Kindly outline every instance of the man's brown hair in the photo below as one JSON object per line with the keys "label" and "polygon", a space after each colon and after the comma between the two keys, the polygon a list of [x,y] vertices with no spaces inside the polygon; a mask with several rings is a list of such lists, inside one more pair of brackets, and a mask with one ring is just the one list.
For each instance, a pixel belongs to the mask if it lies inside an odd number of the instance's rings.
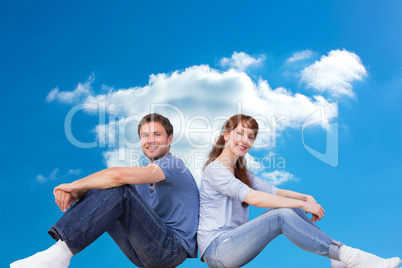
{"label": "man's brown hair", "polygon": [[138,125],[138,135],[140,135],[140,130],[142,126],[148,123],[153,122],[159,122],[164,128],[166,132],[168,137],[172,134],[173,134],[173,127],[169,119],[157,113],[152,113],[147,115],[142,118]]}

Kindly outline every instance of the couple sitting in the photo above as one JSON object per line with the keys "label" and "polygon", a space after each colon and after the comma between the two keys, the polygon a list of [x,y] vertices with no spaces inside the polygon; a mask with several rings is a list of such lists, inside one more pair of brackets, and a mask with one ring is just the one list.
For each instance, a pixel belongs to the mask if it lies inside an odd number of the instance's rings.
{"label": "couple sitting", "polygon": [[[248,263],[278,235],[283,234],[297,246],[308,251],[330,258],[332,267],[396,268],[402,261],[398,258],[384,259],[348,246],[334,240],[315,226],[314,222],[321,219],[325,212],[312,196],[277,188],[264,182],[248,171],[243,158],[253,144],[258,132],[258,124],[252,117],[239,114],[232,117],[224,124],[222,131],[211,152],[202,176],[200,195],[193,176],[181,160],[169,153],[170,147],[173,137],[173,127],[168,119],[158,114],[149,114],[140,121],[138,131],[144,155],[150,160],[150,164],[142,167],[116,167],[103,170],[71,183],[58,185],[54,191],[56,203],[65,214],[50,229],[49,234],[58,242],[46,250],[11,264],[11,268],[24,267],[68,267],[72,256],[80,252],[105,232],[109,234],[131,262],[139,267],[174,267],[179,265],[187,258],[197,258],[197,244],[203,261],[210,267],[239,267]],[[266,212],[254,220],[248,221],[248,205],[267,208]],[[306,217],[305,212],[313,214],[311,219]]]}

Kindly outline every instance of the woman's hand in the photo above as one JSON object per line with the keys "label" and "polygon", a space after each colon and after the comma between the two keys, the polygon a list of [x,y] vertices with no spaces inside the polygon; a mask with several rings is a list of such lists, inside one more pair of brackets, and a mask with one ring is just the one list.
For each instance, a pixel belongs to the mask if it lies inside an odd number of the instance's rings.
{"label": "woman's hand", "polygon": [[306,198],[306,203],[308,203],[313,206],[316,206],[317,205],[321,207],[323,214],[322,212],[322,217],[321,217],[317,214],[312,213],[312,217],[311,220],[312,222],[316,222],[316,221],[321,219],[324,215],[325,211],[316,201],[313,196],[309,195],[307,195]]}
{"label": "woman's hand", "polygon": [[[310,201],[305,203],[303,210],[307,213],[311,213],[312,215],[311,221],[314,222],[318,221],[316,220],[321,220],[324,216],[325,210],[320,206],[322,205],[317,204],[314,199],[313,197]],[[312,201],[313,199],[314,201]]]}
{"label": "woman's hand", "polygon": [[314,198],[313,196],[309,195],[307,195],[306,198],[306,202],[312,204],[318,204]]}
{"label": "woman's hand", "polygon": [[56,189],[54,193],[55,197],[55,201],[57,205],[62,211],[62,212],[66,212],[68,208],[70,208],[75,201],[76,201],[73,197],[71,193],[58,189],[57,191]]}

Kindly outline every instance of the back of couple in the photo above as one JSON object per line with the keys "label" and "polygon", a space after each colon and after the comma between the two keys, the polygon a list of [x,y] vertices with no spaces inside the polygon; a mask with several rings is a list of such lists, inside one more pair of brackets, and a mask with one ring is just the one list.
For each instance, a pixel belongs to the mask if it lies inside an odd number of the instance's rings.
{"label": "back of couple", "polygon": [[[248,263],[278,235],[283,234],[292,242],[300,248],[331,259],[331,267],[396,268],[402,261],[398,258],[384,259],[348,246],[334,240],[316,227],[314,223],[322,218],[325,212],[312,196],[277,188],[263,181],[248,171],[243,158],[253,144],[258,134],[258,124],[252,117],[239,114],[232,117],[226,121],[218,138],[211,151],[202,176],[200,194],[193,177],[182,161],[170,154],[170,147],[173,137],[173,127],[166,117],[154,113],[143,117],[138,126],[138,134],[140,138],[142,151],[151,163],[146,166],[140,167],[116,167],[103,170],[71,183],[58,185],[54,190],[56,204],[65,214],[50,228],[49,233],[57,242],[49,248],[30,257],[12,263],[9,267],[49,267],[56,268],[68,267],[72,257],[88,246],[105,232],[109,234],[131,262],[139,267],[174,267],[180,265],[187,258],[196,258],[198,245],[201,259],[210,267],[239,267]],[[253,220],[248,221],[248,205],[267,208],[265,213]],[[311,219],[307,218],[306,213],[312,213]]]}

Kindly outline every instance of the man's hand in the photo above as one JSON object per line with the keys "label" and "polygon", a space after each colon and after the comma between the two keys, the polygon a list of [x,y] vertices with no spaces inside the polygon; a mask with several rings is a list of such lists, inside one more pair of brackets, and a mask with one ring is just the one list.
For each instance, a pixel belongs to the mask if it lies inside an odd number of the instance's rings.
{"label": "man's hand", "polygon": [[55,190],[54,193],[55,197],[55,201],[57,205],[62,211],[62,212],[66,212],[68,208],[70,208],[72,205],[76,200],[72,195],[71,193],[63,191],[64,190]]}
{"label": "man's hand", "polygon": [[70,183],[66,184],[62,184],[58,186],[54,189],[54,193],[56,193],[57,190],[60,190],[64,192],[70,193],[74,201],[78,200],[79,199],[83,196],[84,196],[87,191],[88,190],[84,190],[78,189],[75,187],[74,188],[74,183]]}

